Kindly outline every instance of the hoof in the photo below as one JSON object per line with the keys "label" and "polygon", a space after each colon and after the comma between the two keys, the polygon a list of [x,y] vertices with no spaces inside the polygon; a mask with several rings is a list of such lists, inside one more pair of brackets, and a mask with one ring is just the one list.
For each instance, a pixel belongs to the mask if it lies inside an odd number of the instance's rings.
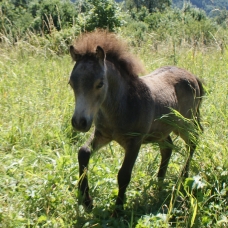
{"label": "hoof", "polygon": [[120,217],[123,213],[123,207],[122,206],[118,206],[118,208],[116,208],[113,212],[111,216],[112,218],[116,218]]}
{"label": "hoof", "polygon": [[85,208],[87,211],[91,211],[92,210],[94,206],[93,207],[93,202],[92,198],[90,198],[85,200],[84,200],[83,204]]}

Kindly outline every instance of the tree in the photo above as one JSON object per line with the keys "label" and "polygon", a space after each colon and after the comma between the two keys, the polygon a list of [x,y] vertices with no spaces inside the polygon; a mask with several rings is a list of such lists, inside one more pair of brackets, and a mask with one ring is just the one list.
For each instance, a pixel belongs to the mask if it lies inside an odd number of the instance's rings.
{"label": "tree", "polygon": [[160,11],[160,12],[164,11],[167,7],[171,6],[172,2],[171,0],[126,0],[127,7],[130,8],[136,7],[138,11],[141,7],[145,6],[144,7],[148,8],[149,12],[155,12]]}
{"label": "tree", "polygon": [[[13,41],[14,41],[22,36],[26,30],[30,27],[31,21],[33,20],[32,15],[28,13],[26,8],[22,6],[23,4],[22,1],[16,4],[16,3],[9,1],[5,0],[1,2],[0,3],[0,32]],[[21,3],[22,5],[17,5],[17,4]]]}
{"label": "tree", "polygon": [[226,10],[222,10],[220,11],[219,12],[219,13],[216,17],[216,22],[221,25],[225,28],[227,28],[228,24],[228,11]]}
{"label": "tree", "polygon": [[39,9],[37,9],[36,13],[41,20],[42,26],[44,31],[50,31],[51,27],[55,27],[58,31],[59,30],[64,27],[68,27],[68,26],[73,24],[74,17],[76,16],[76,12],[75,5],[69,1],[53,0],[54,1],[46,0],[42,0],[39,5]]}
{"label": "tree", "polygon": [[120,27],[122,23],[120,9],[117,3],[116,4],[114,0],[87,0],[82,7],[82,8],[84,12],[80,16],[79,14],[78,21],[82,29],[84,26],[84,30],[88,31],[92,31],[96,28],[102,28],[107,29],[110,31],[114,31],[116,27]]}

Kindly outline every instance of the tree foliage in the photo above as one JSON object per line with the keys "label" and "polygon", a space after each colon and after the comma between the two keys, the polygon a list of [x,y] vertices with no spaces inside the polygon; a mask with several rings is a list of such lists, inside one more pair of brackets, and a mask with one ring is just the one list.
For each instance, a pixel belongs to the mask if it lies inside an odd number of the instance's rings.
{"label": "tree foliage", "polygon": [[[209,14],[213,14],[214,9],[225,10],[223,9],[228,10],[228,1],[226,0],[218,0],[214,1],[210,0],[189,0],[188,3],[190,3],[195,7],[202,9],[209,15]],[[175,6],[182,8],[183,7],[186,1],[180,0],[173,0],[174,7]]]}
{"label": "tree foliage", "polygon": [[83,28],[84,31],[91,31],[97,28],[100,28],[107,29],[110,31],[114,31],[116,28],[121,26],[122,24],[121,12],[119,7],[115,1],[111,0],[86,0],[81,7],[82,12],[79,16],[77,21],[79,25]]}
{"label": "tree foliage", "polygon": [[[207,44],[214,39],[214,34],[219,30],[218,25],[226,29],[228,25],[228,18],[226,10],[220,10],[214,19],[209,18],[207,14],[201,9],[193,7],[191,4],[186,4],[181,8],[171,8],[171,0],[126,0],[125,2],[119,3],[113,0],[77,0],[79,1],[61,0],[2,0],[0,3],[0,42],[5,38],[13,42],[22,39],[30,39],[25,34],[36,34],[49,39],[47,46],[46,40],[42,40],[42,43],[52,50],[58,53],[62,53],[62,49],[67,51],[67,46],[76,35],[83,31],[91,31],[98,28],[108,29],[110,31],[118,31],[122,26],[122,31],[128,30],[134,39],[133,43],[139,46],[145,41],[148,33],[156,34],[156,38],[161,41],[166,40],[169,36],[176,40],[182,40],[194,44],[199,42]],[[200,1],[202,4],[206,1]]]}
{"label": "tree foliage", "polygon": [[53,26],[55,28],[58,30],[61,30],[61,28],[68,27],[73,25],[74,19],[76,16],[76,6],[69,1],[52,0],[54,1],[46,0],[42,0],[38,6],[33,5],[33,9],[35,8],[38,10],[34,12],[36,13],[34,14],[38,16],[39,27],[40,25],[43,31],[51,32]]}
{"label": "tree foliage", "polygon": [[156,40],[163,41],[168,39],[171,37],[177,43],[186,42],[194,45],[200,43],[209,44],[214,39],[213,34],[218,30],[218,26],[215,21],[207,17],[206,13],[202,10],[193,7],[189,4],[187,4],[181,9],[169,9],[162,12],[155,12],[149,13],[147,8],[143,7],[138,10],[134,7],[130,12],[131,18],[133,18],[133,22],[129,22],[130,25],[127,26],[128,29],[132,31],[138,41],[133,43],[140,43],[140,37],[145,37],[145,29],[140,22],[142,22],[148,27],[147,31],[150,31],[154,34],[156,34]]}
{"label": "tree foliage", "polygon": [[145,7],[149,10],[150,14],[152,12],[160,11],[160,12],[165,10],[167,7],[171,6],[172,1],[170,0],[126,0],[126,3],[128,8],[132,8],[136,7],[137,10],[142,9],[140,8]]}
{"label": "tree foliage", "polygon": [[22,0],[18,1],[14,0],[3,0],[0,4],[0,30],[4,35],[10,34],[14,37],[21,37],[28,29],[40,34],[49,34],[54,30],[59,30],[75,26],[80,27],[79,30],[85,31],[90,31],[96,28],[107,28],[112,31],[113,31],[122,24],[120,10],[117,4],[114,0],[93,0],[77,1],[74,3],[69,0],[61,1],[63,0]]}
{"label": "tree foliage", "polygon": [[9,1],[7,0],[3,0],[0,4],[0,31],[6,34],[12,33],[15,36],[20,36],[24,34],[28,29],[34,31],[38,33],[50,33],[51,29],[54,28],[58,30],[65,27],[68,27],[73,24],[74,18],[77,13],[75,9],[75,5],[69,1],[53,0],[55,1],[45,0],[41,0],[37,1],[31,0],[23,0],[17,1],[13,0]]}

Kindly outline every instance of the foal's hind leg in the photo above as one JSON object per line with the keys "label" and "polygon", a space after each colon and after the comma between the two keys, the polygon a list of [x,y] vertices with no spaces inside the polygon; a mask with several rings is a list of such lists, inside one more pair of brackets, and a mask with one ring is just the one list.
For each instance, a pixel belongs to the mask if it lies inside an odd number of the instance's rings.
{"label": "foal's hind leg", "polygon": [[187,145],[187,149],[189,152],[189,154],[185,165],[182,171],[181,176],[187,178],[189,174],[190,163],[192,159],[194,152],[196,148],[196,143],[192,141],[185,141]]}
{"label": "foal's hind leg", "polygon": [[[188,155],[187,154],[187,159],[182,171],[181,176],[187,178],[189,174],[190,163],[192,159],[194,152],[196,148],[197,142],[199,136],[199,132],[195,132],[195,134],[192,134],[184,132],[179,132],[180,137],[185,141]],[[196,127],[198,126],[194,126],[192,127]]]}
{"label": "foal's hind leg", "polygon": [[172,152],[173,143],[171,138],[170,135],[166,138],[167,139],[160,142],[159,143],[160,150],[161,156],[161,162],[158,174],[158,177],[159,181],[163,181],[164,180],[168,165]]}
{"label": "foal's hind leg", "polygon": [[92,138],[87,142],[85,146],[81,147],[78,153],[79,171],[79,183],[78,187],[80,192],[83,197],[83,203],[88,209],[92,209],[92,199],[89,194],[89,189],[87,173],[88,165],[91,154],[93,152],[97,150],[103,146],[110,142],[110,140],[106,138],[102,137],[102,136],[99,132],[95,131],[94,137],[90,137]]}
{"label": "foal's hind leg", "polygon": [[189,174],[190,163],[192,159],[193,155],[197,145],[199,136],[203,131],[203,128],[200,122],[200,116],[199,109],[197,115],[195,122],[193,122],[193,127],[195,131],[195,133],[191,135],[189,134],[180,134],[180,135],[185,142],[187,146],[187,150],[189,151],[189,155],[186,162],[185,166],[182,172],[182,176],[187,178]]}

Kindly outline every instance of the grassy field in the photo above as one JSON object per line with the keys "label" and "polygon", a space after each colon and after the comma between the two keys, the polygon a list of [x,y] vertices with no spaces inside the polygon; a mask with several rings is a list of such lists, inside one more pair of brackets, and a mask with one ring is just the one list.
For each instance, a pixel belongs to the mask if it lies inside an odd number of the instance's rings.
{"label": "grassy field", "polygon": [[205,84],[206,93],[202,106],[202,124],[204,128],[204,132],[200,138],[199,144],[191,165],[190,177],[183,185],[179,180],[180,173],[186,158],[182,141],[177,138],[173,137],[174,141],[177,146],[170,162],[165,183],[162,192],[158,190],[156,176],[160,159],[160,154],[156,145],[142,146],[140,154],[134,168],[131,182],[127,192],[127,199],[125,205],[125,216],[115,219],[110,217],[118,190],[116,176],[123,160],[123,150],[114,142],[101,150],[91,158],[89,170],[89,178],[91,190],[95,206],[91,213],[87,213],[82,206],[78,204],[77,193],[78,175],[77,151],[86,140],[90,134],[74,133],[69,122],[74,109],[74,101],[73,92],[67,84],[70,72],[73,66],[70,56],[58,56],[44,49],[37,49],[26,43],[19,43],[15,46],[0,44],[0,197],[0,227],[134,227],[138,228],[155,227],[228,227],[228,153],[227,149],[228,133],[228,52],[221,53],[220,49],[215,45],[210,47],[198,47],[194,49],[190,46],[174,47],[171,42],[159,44],[155,51],[149,41],[139,47],[131,49],[138,54],[144,63],[148,72],[165,65],[176,65],[187,69],[203,80]]}

